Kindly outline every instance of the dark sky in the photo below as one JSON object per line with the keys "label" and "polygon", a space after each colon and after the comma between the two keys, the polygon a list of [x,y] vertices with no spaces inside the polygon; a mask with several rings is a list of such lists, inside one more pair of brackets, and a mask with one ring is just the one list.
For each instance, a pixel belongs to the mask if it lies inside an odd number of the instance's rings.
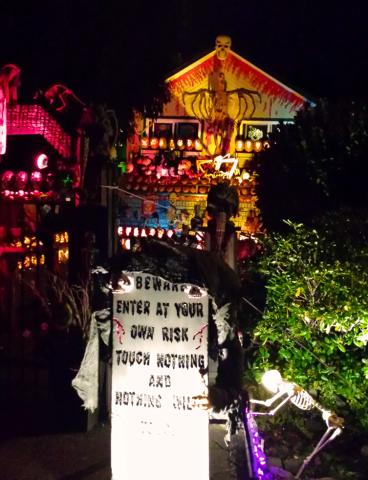
{"label": "dark sky", "polygon": [[25,100],[38,88],[44,89],[54,83],[64,83],[86,102],[104,101],[119,112],[153,94],[151,88],[177,67],[199,57],[212,49],[217,34],[224,33],[232,37],[234,50],[288,85],[310,97],[327,96],[356,97],[364,95],[368,84],[367,27],[363,1],[336,2],[305,0],[284,1],[250,0],[197,1],[181,0],[164,1],[118,0],[114,2],[92,0],[36,1],[31,2],[14,2],[12,7],[0,7],[1,34],[0,63],[17,63],[22,69],[22,85],[20,95]]}

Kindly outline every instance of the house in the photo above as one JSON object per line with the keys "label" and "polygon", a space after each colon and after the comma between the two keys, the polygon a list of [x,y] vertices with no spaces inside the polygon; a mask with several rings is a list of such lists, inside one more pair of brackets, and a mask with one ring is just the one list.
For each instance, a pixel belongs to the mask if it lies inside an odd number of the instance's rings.
{"label": "house", "polygon": [[226,182],[237,189],[239,200],[237,214],[233,220],[239,238],[257,233],[260,228],[255,187],[256,178],[252,173],[252,163],[255,156],[264,149],[270,147],[268,136],[280,122],[292,122],[294,117],[306,102],[306,98],[274,78],[232,50],[230,37],[218,36],[214,50],[169,77],[166,83],[171,98],[163,107],[162,114],[155,119],[136,114],[135,131],[127,143],[126,163],[121,164],[122,172],[119,181],[119,201],[118,232],[123,248],[131,248],[131,238],[150,235],[162,237],[169,236],[201,248],[204,236],[200,233],[207,228],[208,217],[206,207],[207,195],[211,187],[219,182]]}

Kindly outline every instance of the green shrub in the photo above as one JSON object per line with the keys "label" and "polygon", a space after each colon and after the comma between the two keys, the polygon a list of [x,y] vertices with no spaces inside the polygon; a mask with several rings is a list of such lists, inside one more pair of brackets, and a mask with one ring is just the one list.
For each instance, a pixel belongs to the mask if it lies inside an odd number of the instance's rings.
{"label": "green shrub", "polygon": [[259,347],[252,363],[253,376],[258,380],[264,371],[271,368],[279,369],[283,377],[298,384],[314,395],[324,406],[334,409],[340,414],[345,404],[363,426],[368,427],[368,355],[367,351],[368,329],[368,246],[354,247],[354,242],[346,242],[347,246],[343,256],[338,254],[343,238],[334,238],[326,231],[305,228],[302,224],[288,223],[291,233],[270,235],[265,241],[265,253],[259,263],[259,268],[264,277],[267,295],[265,313],[255,327],[253,335]]}

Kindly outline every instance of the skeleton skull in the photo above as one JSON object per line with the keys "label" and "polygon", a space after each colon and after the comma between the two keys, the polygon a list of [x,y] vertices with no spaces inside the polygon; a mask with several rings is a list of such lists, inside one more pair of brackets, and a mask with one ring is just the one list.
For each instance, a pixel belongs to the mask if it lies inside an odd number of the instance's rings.
{"label": "skeleton skull", "polygon": [[231,47],[231,39],[229,36],[221,35],[216,38],[216,46],[215,44],[216,50],[216,55],[218,59],[222,61],[226,60],[229,51]]}

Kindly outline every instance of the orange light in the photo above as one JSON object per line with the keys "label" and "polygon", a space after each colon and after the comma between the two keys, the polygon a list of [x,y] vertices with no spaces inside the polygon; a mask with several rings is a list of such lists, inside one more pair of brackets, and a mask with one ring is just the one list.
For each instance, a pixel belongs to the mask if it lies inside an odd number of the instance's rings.
{"label": "orange light", "polygon": [[122,239],[121,242],[122,248],[126,250],[130,250],[131,246],[131,240],[129,239]]}
{"label": "orange light", "polygon": [[170,238],[172,237],[174,232],[173,233],[173,229],[172,231],[171,229],[167,231],[167,237]]}
{"label": "orange light", "polygon": [[178,150],[183,150],[185,147],[184,140],[180,138],[180,139],[177,140],[177,147],[180,149]]}
{"label": "orange light", "polygon": [[167,147],[167,141],[165,137],[160,137],[159,142],[159,148],[162,149],[166,149]]}
{"label": "orange light", "polygon": [[270,148],[270,144],[268,140],[267,140],[263,142],[263,147],[264,149],[268,149]]}
{"label": "orange light", "polygon": [[57,250],[57,259],[59,264],[64,263],[68,263],[69,257],[69,248],[67,247],[62,247]]}
{"label": "orange light", "polygon": [[249,153],[252,152],[253,148],[253,142],[249,140],[246,140],[245,145],[245,151]]}
{"label": "orange light", "polygon": [[195,150],[197,151],[201,151],[203,148],[202,141],[201,143],[200,139],[196,139],[195,142]]}
{"label": "orange light", "polygon": [[141,138],[141,147],[144,148],[149,148],[150,142],[149,143],[149,138],[146,136]]}
{"label": "orange light", "polygon": [[258,141],[257,140],[254,144],[254,148],[255,152],[260,152],[262,149],[262,142]]}
{"label": "orange light", "polygon": [[153,137],[150,142],[150,145],[152,149],[158,149],[159,145],[159,141],[157,137]]}
{"label": "orange light", "polygon": [[171,150],[175,150],[175,143],[174,139],[170,139],[169,144],[170,151]]}
{"label": "orange light", "polygon": [[244,150],[244,143],[243,139],[239,138],[237,140],[236,138],[235,147],[237,152],[240,152]]}

